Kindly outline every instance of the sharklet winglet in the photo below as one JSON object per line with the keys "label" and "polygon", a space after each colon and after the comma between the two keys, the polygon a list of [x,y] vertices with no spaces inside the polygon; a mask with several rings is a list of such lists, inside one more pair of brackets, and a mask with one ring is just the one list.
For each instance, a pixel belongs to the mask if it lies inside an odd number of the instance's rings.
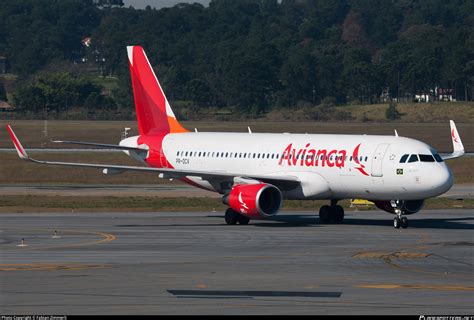
{"label": "sharklet winglet", "polygon": [[28,154],[27,154],[13,130],[10,125],[7,125],[7,129],[11,138],[15,148],[20,158],[24,160],[28,160],[29,158]]}

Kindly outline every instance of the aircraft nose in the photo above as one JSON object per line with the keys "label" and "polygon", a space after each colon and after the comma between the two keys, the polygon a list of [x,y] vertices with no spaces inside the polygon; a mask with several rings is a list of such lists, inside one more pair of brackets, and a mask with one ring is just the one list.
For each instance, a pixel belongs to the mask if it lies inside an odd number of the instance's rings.
{"label": "aircraft nose", "polygon": [[454,181],[453,180],[453,176],[450,170],[447,166],[444,166],[440,168],[439,167],[437,171],[436,169],[436,174],[432,176],[432,183],[433,189],[437,190],[440,194],[447,192],[452,186]]}

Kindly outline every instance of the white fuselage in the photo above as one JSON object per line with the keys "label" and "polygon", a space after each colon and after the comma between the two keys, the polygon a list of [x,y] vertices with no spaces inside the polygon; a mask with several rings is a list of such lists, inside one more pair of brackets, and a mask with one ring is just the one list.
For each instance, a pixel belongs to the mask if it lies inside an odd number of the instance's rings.
{"label": "white fuselage", "polygon": [[[255,175],[295,176],[301,181],[301,187],[293,190],[283,190],[284,197],[288,199],[336,199],[359,198],[374,200],[398,199],[403,200],[416,200],[437,196],[449,190],[453,183],[453,177],[445,163],[436,161],[422,162],[418,155],[431,155],[438,154],[431,146],[417,140],[395,136],[353,135],[233,133],[204,133],[191,132],[187,133],[168,134],[163,140],[162,150],[170,164],[177,169],[208,171],[223,173],[235,173],[243,177]],[[187,177],[192,181],[209,190],[224,193],[223,187],[197,177]],[[401,163],[402,155],[417,155],[418,161]],[[136,146],[137,137],[131,137],[121,141],[122,145]]]}

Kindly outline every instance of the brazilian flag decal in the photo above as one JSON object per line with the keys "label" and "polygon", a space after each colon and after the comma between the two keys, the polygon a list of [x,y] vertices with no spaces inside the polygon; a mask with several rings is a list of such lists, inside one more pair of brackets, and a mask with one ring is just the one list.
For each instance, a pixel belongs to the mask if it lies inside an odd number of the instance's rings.
{"label": "brazilian flag decal", "polygon": [[403,175],[403,169],[397,169],[396,172],[397,175]]}

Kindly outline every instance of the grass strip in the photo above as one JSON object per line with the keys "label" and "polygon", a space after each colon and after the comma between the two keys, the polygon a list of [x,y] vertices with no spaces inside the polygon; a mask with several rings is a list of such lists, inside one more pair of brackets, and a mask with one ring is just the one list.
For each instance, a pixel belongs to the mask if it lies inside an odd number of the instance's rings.
{"label": "grass strip", "polygon": [[[104,212],[111,211],[215,211],[222,212],[227,208],[218,198],[196,197],[122,197],[106,196],[100,197],[78,196],[27,196],[0,196],[0,212],[35,212],[56,211],[60,212],[79,211],[77,212],[92,211]],[[424,209],[451,209],[455,208],[474,209],[474,199],[464,199],[434,198],[426,200]],[[320,200],[315,201],[284,201],[282,210],[293,211],[313,211],[317,213],[322,205],[328,204],[328,201]],[[338,202],[347,210],[374,210],[377,208],[373,205],[365,206],[351,207],[349,199]]]}

